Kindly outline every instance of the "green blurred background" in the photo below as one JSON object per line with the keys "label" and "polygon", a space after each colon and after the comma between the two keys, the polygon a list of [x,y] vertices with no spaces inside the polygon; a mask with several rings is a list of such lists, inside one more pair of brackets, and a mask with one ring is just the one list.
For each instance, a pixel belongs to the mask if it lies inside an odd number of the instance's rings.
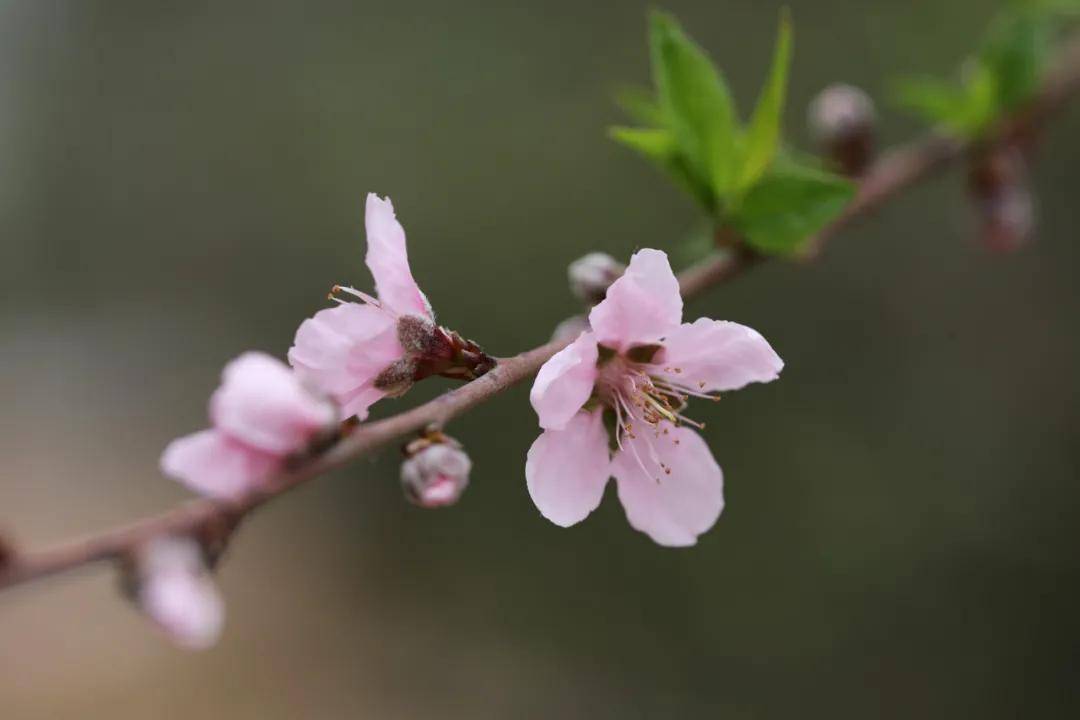
{"label": "green blurred background", "polygon": [[[473,485],[456,509],[424,512],[402,501],[394,451],[312,484],[261,512],[241,532],[219,576],[230,607],[222,643],[202,655],[175,651],[117,596],[114,575],[100,567],[0,595],[0,718],[512,718],[1073,717],[1077,704],[1080,568],[1076,557],[1080,419],[1076,206],[1080,113],[1075,106],[1052,125],[1034,170],[1042,220],[1038,243],[1014,255],[990,255],[977,244],[957,171],[922,185],[842,236],[816,266],[774,264],[689,304],[688,313],[742,321],[762,331],[788,363],[780,382],[752,388],[695,411],[726,474],[728,507],[717,526],[692,550],[664,550],[628,527],[612,491],[589,521],[565,531],[540,518],[524,490],[523,455],[538,431],[524,386],[452,424],[475,458]],[[363,262],[362,203],[367,190],[391,195],[409,236],[413,270],[444,322],[502,355],[537,344],[576,306],[565,287],[566,263],[593,248],[625,257],[639,246],[673,249],[695,222],[694,209],[648,166],[604,138],[604,126],[621,118],[610,100],[613,87],[648,80],[644,2],[187,2],[22,0],[0,4],[0,524],[26,543],[44,543],[155,511],[186,495],[155,470],[164,443],[205,423],[205,403],[224,362],[249,347],[284,354],[299,320],[324,306],[326,288],[339,281],[371,287]],[[974,45],[994,7],[990,2],[791,0],[797,35],[787,127],[805,149],[805,104],[828,81],[855,82],[881,100],[895,75],[947,71]],[[780,4],[750,0],[665,2],[724,68],[745,114],[768,65]],[[883,143],[912,137],[918,125],[882,107]],[[436,381],[379,408],[378,416],[412,405],[448,386]]]}

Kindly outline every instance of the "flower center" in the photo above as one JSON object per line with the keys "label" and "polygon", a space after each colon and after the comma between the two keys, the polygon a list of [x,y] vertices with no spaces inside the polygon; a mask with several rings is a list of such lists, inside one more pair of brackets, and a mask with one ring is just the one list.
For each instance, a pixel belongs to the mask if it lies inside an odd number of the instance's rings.
{"label": "flower center", "polygon": [[704,392],[705,382],[683,377],[683,368],[658,365],[634,360],[636,348],[632,348],[625,354],[613,354],[602,365],[596,387],[598,398],[615,413],[614,440],[619,450],[628,449],[646,475],[659,482],[658,472],[650,472],[647,468],[642,453],[652,461],[652,466],[667,475],[671,475],[671,467],[661,460],[657,452],[655,443],[669,440],[675,445],[679,445],[679,438],[671,436],[670,429],[665,423],[677,427],[686,424],[703,430],[705,425],[682,414],[691,396],[715,400],[720,400],[720,394]]}

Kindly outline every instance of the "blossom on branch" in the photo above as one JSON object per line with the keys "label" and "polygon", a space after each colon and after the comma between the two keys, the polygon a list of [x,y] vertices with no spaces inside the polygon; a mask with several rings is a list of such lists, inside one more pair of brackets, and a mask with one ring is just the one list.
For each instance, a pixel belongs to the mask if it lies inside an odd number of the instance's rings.
{"label": "blossom on branch", "polygon": [[[434,374],[470,380],[490,370],[495,362],[473,343],[436,324],[430,304],[412,276],[407,256],[405,232],[395,215],[391,200],[368,194],[365,217],[368,247],[365,261],[374,278],[377,298],[350,287],[335,286],[330,296],[339,306],[319,311],[301,324],[287,358],[299,374],[337,399],[345,416],[366,419],[370,406],[384,397],[396,397],[407,391],[415,381]],[[336,296],[340,293],[360,301],[351,303]]]}
{"label": "blossom on branch", "polygon": [[178,479],[197,493],[215,497],[232,498],[248,492],[281,468],[288,458],[303,453],[320,440],[329,437],[338,425],[338,410],[331,400],[309,389],[292,369],[277,359],[259,352],[248,352],[231,361],[224,369],[222,383],[210,399],[211,428],[172,441],[161,456],[161,467],[164,473]]}
{"label": "blossom on branch", "polygon": [[529,493],[542,515],[558,525],[569,526],[581,521],[600,504],[608,479],[613,475],[630,524],[663,546],[689,546],[715,523],[723,507],[723,476],[706,443],[688,426],[703,427],[683,414],[689,397],[718,398],[718,392],[738,389],[752,382],[768,382],[777,378],[784,364],[760,333],[739,324],[702,318],[692,323],[681,323],[682,301],[678,284],[664,252],[648,249],[635,253],[624,275],[611,285],[604,300],[590,312],[590,329],[549,360],[539,371],[529,397],[544,431],[527,452],[526,476]]}
{"label": "blossom on branch", "polygon": [[129,594],[150,620],[175,643],[184,649],[199,650],[212,646],[219,638],[225,622],[225,606],[207,567],[202,549],[197,542],[189,538],[167,536],[154,539],[136,553],[125,580]]}

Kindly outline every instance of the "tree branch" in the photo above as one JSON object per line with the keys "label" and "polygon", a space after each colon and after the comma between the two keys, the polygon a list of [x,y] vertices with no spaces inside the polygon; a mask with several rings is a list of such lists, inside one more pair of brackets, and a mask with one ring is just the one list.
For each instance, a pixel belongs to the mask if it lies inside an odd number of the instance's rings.
{"label": "tree branch", "polygon": [[[9,541],[0,554],[0,589],[103,561],[124,559],[148,540],[166,534],[189,534],[199,536],[216,559],[238,523],[256,508],[295,487],[434,424],[441,425],[502,393],[508,388],[532,376],[544,362],[568,343],[550,342],[515,356],[500,360],[496,368],[480,378],[424,404],[386,419],[360,425],[323,453],[298,468],[273,477],[267,486],[234,501],[192,500],[152,516],[87,537],[67,541],[37,551],[23,552]],[[855,220],[871,214],[879,206],[966,153],[976,145],[1006,141],[1027,135],[1080,89],[1080,40],[1068,44],[1033,101],[976,144],[936,134],[884,154],[861,180],[858,193],[842,214],[808,243],[807,259],[814,259],[837,233]],[[740,247],[728,249],[685,270],[678,278],[684,297],[691,297],[737,276],[765,259]]]}

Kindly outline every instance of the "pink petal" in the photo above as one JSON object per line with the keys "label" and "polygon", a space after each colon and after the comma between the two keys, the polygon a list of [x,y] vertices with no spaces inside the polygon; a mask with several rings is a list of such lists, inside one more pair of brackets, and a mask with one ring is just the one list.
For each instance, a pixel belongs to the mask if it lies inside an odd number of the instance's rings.
{"label": "pink petal", "polygon": [[140,593],[139,601],[146,613],[157,626],[182,648],[192,650],[203,650],[215,644],[221,635],[225,619],[225,605],[212,581],[207,577],[173,572],[151,580]]}
{"label": "pink petal", "polygon": [[664,348],[656,363],[663,368],[678,368],[681,372],[661,372],[673,381],[695,390],[707,392],[735,390],[753,382],[769,382],[777,378],[784,364],[769,344],[756,330],[736,323],[702,318],[692,323],[684,324],[669,334],[664,343]]}
{"label": "pink petal", "polygon": [[375,280],[376,290],[380,300],[397,314],[417,314],[434,319],[429,303],[412,276],[407,257],[405,232],[397,220],[390,198],[382,199],[370,192],[367,197],[365,221],[368,247],[365,260]]}
{"label": "pink petal", "polygon": [[597,375],[598,348],[593,333],[587,332],[582,334],[572,343],[549,359],[539,370],[530,394],[530,401],[538,416],[540,426],[546,429],[561,429],[575,416],[589,398],[593,390]]}
{"label": "pink petal", "polygon": [[263,353],[248,352],[229,363],[224,370],[222,384],[210,399],[210,413],[213,424],[233,438],[270,453],[285,455],[304,448],[316,434],[332,426],[336,419],[336,410],[330,401],[307,390],[292,369],[277,359]]}
{"label": "pink petal", "polygon": [[663,251],[644,249],[633,256],[625,273],[608,288],[606,298],[591,311],[589,320],[599,343],[620,351],[634,344],[654,343],[677,327],[681,321],[682,303],[678,282]]}
{"label": "pink petal", "polygon": [[346,303],[319,312],[299,326],[293,346],[289,351],[288,358],[300,377],[333,396],[342,406],[343,418],[355,413],[363,419],[368,407],[386,394],[372,387],[372,382],[386,368],[405,354],[397,336],[395,317],[378,308],[358,303]]}
{"label": "pink petal", "polygon": [[529,449],[525,471],[529,493],[542,515],[557,525],[567,527],[581,521],[599,505],[610,473],[609,465],[608,435],[602,421],[602,411],[577,413],[561,430],[548,429],[541,434]]}
{"label": "pink petal", "polygon": [[160,466],[164,473],[179,480],[190,489],[198,493],[212,497],[228,499],[237,497],[257,487],[281,465],[279,456],[258,450],[231,439],[220,431],[211,429],[202,431],[173,440],[166,448],[161,457]]}
{"label": "pink petal", "polygon": [[163,536],[152,540],[137,554],[139,576],[137,591],[138,603],[152,621],[182,647],[189,649],[204,649],[214,644],[220,635],[225,620],[225,605],[206,567],[201,546],[190,538]]}
{"label": "pink petal", "polygon": [[[695,544],[698,536],[713,526],[723,509],[723,475],[704,440],[691,430],[662,423],[659,437],[651,430],[638,431],[636,439],[623,439],[623,450],[617,451],[612,464],[612,471],[617,481],[618,495],[632,527],[647,534],[657,543],[666,546],[687,546]],[[660,464],[671,470],[669,475]]]}
{"label": "pink petal", "polygon": [[356,416],[361,422],[367,418],[370,406],[386,396],[386,392],[376,388],[370,383],[362,386],[340,396],[339,400],[341,409],[341,416],[346,418]]}

